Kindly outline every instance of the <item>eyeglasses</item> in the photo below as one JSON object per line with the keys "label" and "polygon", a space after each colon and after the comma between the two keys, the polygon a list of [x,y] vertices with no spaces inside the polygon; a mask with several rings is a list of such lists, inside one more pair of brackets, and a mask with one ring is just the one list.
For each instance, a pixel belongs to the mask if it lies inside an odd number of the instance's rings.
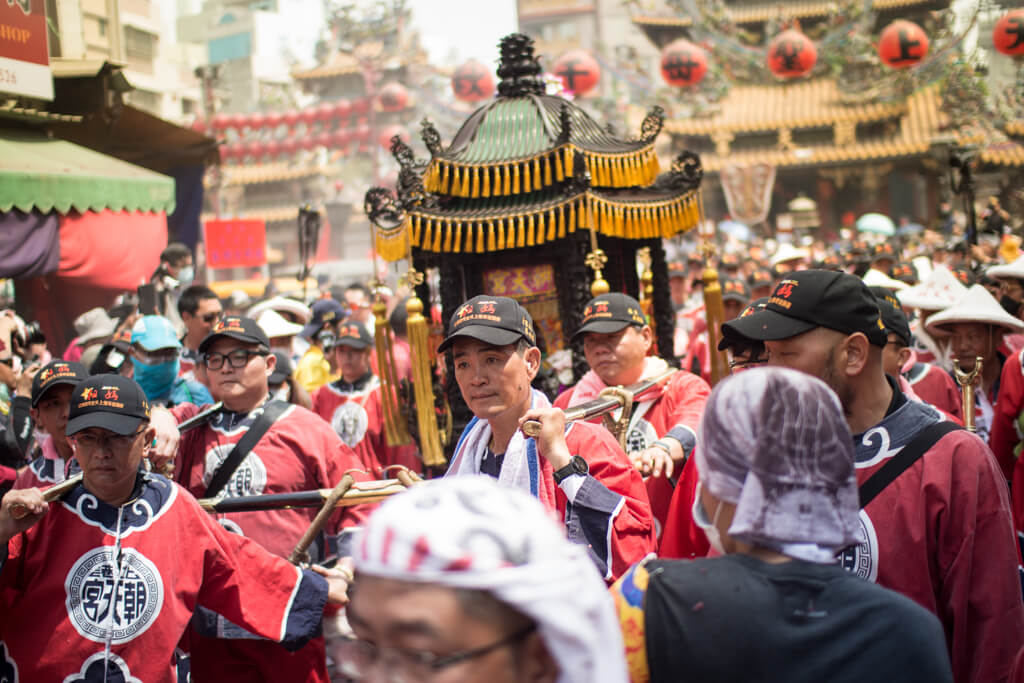
{"label": "eyeglasses", "polygon": [[201,316],[202,321],[207,324],[212,324],[216,322],[220,318],[222,314],[218,312],[216,313],[211,313]]}
{"label": "eyeglasses", "polygon": [[101,448],[113,451],[123,451],[130,448],[135,439],[146,430],[144,426],[143,428],[131,434],[123,435],[113,435],[102,437],[87,433],[75,435],[72,438],[79,449],[90,452]]}
{"label": "eyeglasses", "polygon": [[226,360],[232,368],[237,369],[245,367],[252,356],[265,356],[268,354],[263,351],[254,351],[246,349],[236,349],[226,354],[211,352],[205,354],[203,361],[205,366],[212,370],[220,370],[224,365]]}
{"label": "eyeglasses", "polygon": [[442,656],[431,652],[392,648],[382,648],[371,642],[353,638],[342,640],[339,644],[339,656],[342,673],[347,676],[356,680],[360,680],[367,676],[378,663],[382,662],[391,683],[406,683],[428,680],[441,671],[457,664],[480,657],[504,647],[520,642],[536,629],[536,624],[532,624],[498,641],[482,647]]}
{"label": "eyeglasses", "polygon": [[762,365],[767,363],[769,359],[763,358],[759,358],[755,359],[738,359],[729,361],[729,369],[741,369],[752,366]]}

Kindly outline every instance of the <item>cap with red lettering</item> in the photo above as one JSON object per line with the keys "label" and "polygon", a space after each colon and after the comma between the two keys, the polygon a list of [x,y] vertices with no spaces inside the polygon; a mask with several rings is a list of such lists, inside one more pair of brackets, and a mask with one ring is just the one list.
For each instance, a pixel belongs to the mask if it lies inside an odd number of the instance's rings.
{"label": "cap with red lettering", "polygon": [[142,421],[150,418],[150,406],[142,389],[134,380],[115,374],[103,374],[93,376],[79,383],[72,392],[66,434],[70,436],[91,427],[99,427],[121,435],[126,435],[134,433]]}
{"label": "cap with red lettering", "polygon": [[439,353],[448,349],[461,337],[470,337],[494,346],[505,346],[525,339],[532,345],[536,345],[536,337],[531,316],[528,311],[512,298],[496,296],[482,295],[470,299],[458,308],[452,316],[449,323],[449,334],[438,347]]}
{"label": "cap with red lettering", "polygon": [[79,363],[59,360],[48,363],[33,377],[31,391],[31,406],[36,407],[47,391],[54,386],[61,385],[75,385],[90,376],[84,366]]}
{"label": "cap with red lettering", "polygon": [[722,325],[723,334],[733,334],[757,340],[768,341],[787,339],[820,326],[847,334],[863,333],[872,345],[885,347],[887,337],[876,299],[861,279],[842,272],[819,270],[806,270],[786,274],[771,294],[765,308],[750,315],[727,322]]}
{"label": "cap with red lettering", "polygon": [[200,342],[198,349],[199,353],[205,353],[218,338],[225,337],[237,340],[246,343],[257,344],[267,349],[271,346],[266,334],[256,321],[250,318],[235,316],[227,316],[217,321],[210,333]]}
{"label": "cap with red lettering", "polygon": [[365,349],[375,344],[374,339],[369,333],[365,326],[354,320],[348,320],[338,324],[337,333],[330,345],[331,348],[339,346],[347,346],[356,349]]}
{"label": "cap with red lettering", "polygon": [[630,325],[642,326],[646,325],[647,321],[638,301],[632,297],[622,293],[614,292],[595,297],[584,306],[582,325],[572,336],[573,341],[588,332],[603,334],[615,333]]}

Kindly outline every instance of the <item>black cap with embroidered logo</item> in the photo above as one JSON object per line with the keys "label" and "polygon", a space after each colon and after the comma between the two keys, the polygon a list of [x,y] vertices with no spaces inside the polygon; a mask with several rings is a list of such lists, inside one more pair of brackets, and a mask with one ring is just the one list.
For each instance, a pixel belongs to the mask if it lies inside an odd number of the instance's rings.
{"label": "black cap with embroidered logo", "polygon": [[365,326],[354,320],[347,320],[338,325],[337,332],[330,344],[331,348],[338,346],[345,346],[357,349],[365,349],[375,344],[374,339],[369,333]]}
{"label": "black cap with embroidered logo", "polygon": [[765,308],[751,315],[727,322],[722,325],[723,334],[728,333],[763,341],[788,339],[820,326],[847,334],[863,333],[872,345],[885,347],[887,337],[876,300],[861,279],[842,272],[818,270],[806,270],[786,274],[773,291]]}
{"label": "black cap with embroidered logo", "polygon": [[221,337],[225,337],[248,343],[257,344],[269,350],[270,343],[266,334],[256,321],[250,318],[235,316],[227,316],[217,321],[210,333],[200,342],[198,349],[199,353],[205,353],[214,342]]}
{"label": "black cap with embroidered logo", "polygon": [[439,353],[449,349],[459,337],[469,337],[496,346],[505,346],[525,339],[532,345],[536,345],[536,337],[532,319],[528,311],[515,300],[507,297],[481,295],[468,300],[457,309],[450,319],[448,335],[438,347]]}
{"label": "black cap with embroidered logo", "polygon": [[72,395],[66,432],[70,436],[89,428],[96,427],[106,429],[120,435],[128,435],[136,431],[143,420],[148,420],[150,416],[150,406],[142,389],[134,380],[115,374],[102,374],[93,376],[79,383],[75,388]]}
{"label": "black cap with embroidered logo", "polygon": [[344,318],[347,314],[346,309],[335,299],[328,298],[316,300],[311,308],[312,316],[310,321],[304,326],[299,336],[307,339],[312,337],[326,325],[334,323]]}
{"label": "black cap with embroidered logo", "polygon": [[75,385],[90,376],[85,367],[81,363],[56,360],[45,365],[33,378],[31,390],[31,406],[36,407],[47,391],[54,386],[61,385]]}
{"label": "black cap with embroidered logo", "polygon": [[870,287],[869,289],[875,296],[878,302],[878,306],[887,334],[896,334],[906,346],[910,346],[911,340],[911,332],[907,318],[903,311],[900,303],[892,291],[884,287]]}
{"label": "black cap with embroidered logo", "polygon": [[722,294],[723,301],[730,300],[736,301],[745,305],[750,299],[750,290],[746,283],[741,279],[736,279],[728,278],[722,280],[720,285]]}
{"label": "black cap with embroidered logo", "polygon": [[571,336],[574,340],[589,332],[608,334],[617,332],[630,325],[644,326],[648,323],[637,300],[623,293],[614,292],[595,297],[588,302],[584,308],[581,327]]}

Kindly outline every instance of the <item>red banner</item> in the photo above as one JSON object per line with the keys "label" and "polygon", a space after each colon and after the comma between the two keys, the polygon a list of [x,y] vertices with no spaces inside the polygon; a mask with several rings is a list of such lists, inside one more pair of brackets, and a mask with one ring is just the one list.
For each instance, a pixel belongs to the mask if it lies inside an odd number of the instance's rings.
{"label": "red banner", "polygon": [[0,92],[49,100],[53,100],[53,87],[48,58],[48,39],[44,0],[8,0],[0,2]]}
{"label": "red banner", "polygon": [[249,267],[263,266],[266,262],[266,236],[265,221],[259,220],[228,219],[205,221],[205,238],[207,267],[214,268]]}

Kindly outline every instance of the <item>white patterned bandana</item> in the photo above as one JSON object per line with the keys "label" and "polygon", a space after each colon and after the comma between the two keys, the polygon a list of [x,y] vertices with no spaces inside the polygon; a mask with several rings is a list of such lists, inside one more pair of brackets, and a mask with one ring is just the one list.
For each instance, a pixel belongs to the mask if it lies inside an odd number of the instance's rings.
{"label": "white patterned bandana", "polygon": [[813,562],[834,562],[836,552],[861,540],[858,519],[859,506],[852,439],[838,399],[825,383],[809,375],[785,368],[771,367],[750,370],[732,376],[717,385],[708,400],[700,426],[698,464],[702,485],[717,497],[737,506],[728,534],[756,546],[771,548],[788,555]]}
{"label": "white patterned bandana", "polygon": [[486,591],[534,620],[548,650],[560,667],[559,683],[624,683],[627,679],[623,643],[611,596],[584,547],[568,542],[563,528],[551,519],[542,503],[525,491],[502,484],[487,476],[466,475],[429,481],[386,500],[370,518],[353,545],[356,571],[363,574],[410,582],[423,582],[454,588]]}

